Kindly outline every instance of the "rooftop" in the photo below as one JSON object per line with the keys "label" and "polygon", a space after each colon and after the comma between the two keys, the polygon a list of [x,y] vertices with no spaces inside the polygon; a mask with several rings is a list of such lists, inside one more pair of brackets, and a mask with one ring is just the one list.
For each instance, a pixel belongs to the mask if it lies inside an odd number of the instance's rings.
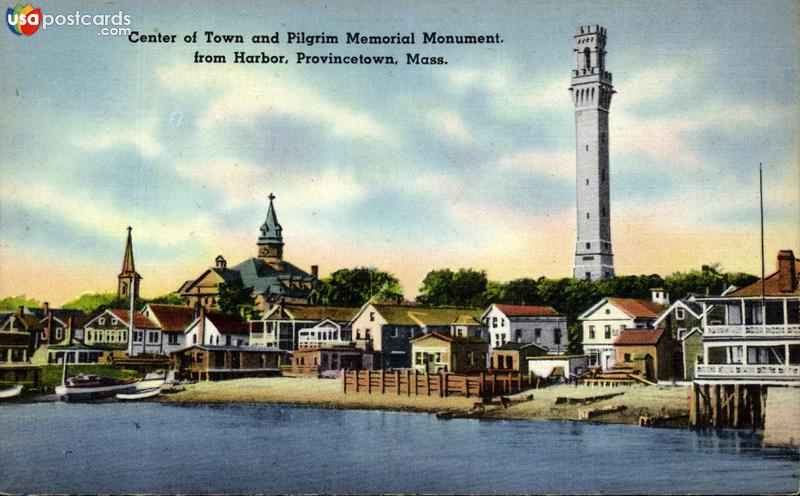
{"label": "rooftop", "polygon": [[607,300],[619,308],[628,315],[634,318],[655,318],[659,316],[663,307],[649,300],[641,299],[626,298],[608,297]]}
{"label": "rooftop", "polygon": [[614,341],[615,345],[653,345],[657,344],[664,334],[664,329],[624,329]]}
{"label": "rooftop", "polygon": [[512,305],[508,304],[495,304],[494,306],[509,317],[524,316],[554,316],[552,317],[562,316],[553,307],[549,306]]}

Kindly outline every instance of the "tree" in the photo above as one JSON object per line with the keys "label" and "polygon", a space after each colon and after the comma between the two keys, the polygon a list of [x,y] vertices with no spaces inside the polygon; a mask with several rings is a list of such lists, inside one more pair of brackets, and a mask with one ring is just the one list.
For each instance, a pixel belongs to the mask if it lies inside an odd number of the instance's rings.
{"label": "tree", "polygon": [[230,315],[237,315],[248,320],[258,319],[261,315],[254,298],[252,294],[253,288],[234,283],[221,283],[219,287],[218,305],[222,313]]}
{"label": "tree", "polygon": [[539,305],[542,301],[538,289],[538,283],[535,279],[527,278],[520,278],[509,282],[500,286],[502,287],[501,298],[491,302],[501,302],[510,304],[527,305]]}
{"label": "tree", "polygon": [[63,308],[79,310],[90,315],[108,308],[129,308],[126,306],[117,306],[122,304],[122,300],[118,299],[116,293],[105,292],[103,293],[85,293],[74,299],[62,305]]}
{"label": "tree", "polygon": [[36,300],[31,298],[28,298],[24,295],[19,295],[17,296],[13,296],[0,299],[0,311],[16,311],[20,306],[29,307],[39,307],[40,303]]}
{"label": "tree", "polygon": [[418,304],[430,306],[454,306],[475,307],[484,305],[486,297],[488,280],[485,271],[461,268],[456,273],[448,269],[434,270],[428,273],[423,281],[420,294],[416,299]]}
{"label": "tree", "polygon": [[398,303],[403,300],[403,290],[395,276],[387,272],[380,271],[375,268],[361,267],[350,269],[341,269],[334,272],[327,278],[321,280],[311,298],[311,303],[322,305],[345,306],[355,307],[360,306],[369,301],[389,301]]}
{"label": "tree", "polygon": [[185,306],[187,302],[181,297],[174,293],[168,293],[145,301],[148,303],[166,305]]}

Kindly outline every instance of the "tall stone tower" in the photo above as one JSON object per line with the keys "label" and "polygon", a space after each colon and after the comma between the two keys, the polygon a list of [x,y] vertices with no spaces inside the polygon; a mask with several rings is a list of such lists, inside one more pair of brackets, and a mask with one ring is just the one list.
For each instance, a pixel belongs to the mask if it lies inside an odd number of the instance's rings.
{"label": "tall stone tower", "polygon": [[139,288],[141,277],[135,270],[132,243],[131,227],[127,228],[128,234],[121,272],[118,276],[118,298],[128,300],[132,292],[134,299],[139,299]]}
{"label": "tall stone tower", "polygon": [[606,71],[605,62],[606,29],[597,25],[580,26],[574,38],[577,67],[572,73],[570,89],[575,107],[576,131],[577,213],[577,236],[573,278],[593,280],[614,277],[614,269],[610,225],[609,131],[608,120],[610,105],[613,93],[612,74]]}
{"label": "tall stone tower", "polygon": [[258,250],[258,257],[278,270],[282,270],[283,263],[283,251],[282,228],[277,219],[273,202],[276,196],[270,193],[269,198],[270,202],[266,218],[264,223],[260,228],[260,235],[257,242]]}

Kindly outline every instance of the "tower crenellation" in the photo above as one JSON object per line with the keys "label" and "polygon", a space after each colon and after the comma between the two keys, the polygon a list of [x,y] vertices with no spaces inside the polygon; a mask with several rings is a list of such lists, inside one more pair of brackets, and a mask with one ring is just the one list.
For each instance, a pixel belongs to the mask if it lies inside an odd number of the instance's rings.
{"label": "tower crenellation", "polygon": [[577,213],[576,226],[577,234],[573,277],[592,280],[613,277],[614,271],[610,224],[611,208],[610,199],[609,152],[609,112],[613,94],[612,75],[606,68],[606,29],[598,25],[585,25],[578,28],[575,37],[576,68],[572,70],[570,90],[575,108],[576,130],[576,201]]}

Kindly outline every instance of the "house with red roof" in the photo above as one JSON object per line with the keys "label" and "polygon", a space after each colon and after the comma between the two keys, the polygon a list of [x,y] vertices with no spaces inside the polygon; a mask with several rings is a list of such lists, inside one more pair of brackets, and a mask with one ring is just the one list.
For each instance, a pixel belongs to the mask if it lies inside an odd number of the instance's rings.
{"label": "house with red roof", "polygon": [[583,329],[583,349],[585,354],[589,355],[589,365],[593,367],[600,367],[604,371],[613,368],[616,361],[614,342],[616,338],[624,329],[633,328],[652,328],[656,320],[663,310],[663,306],[649,300],[628,298],[606,297],[595,304],[578,317]]}
{"label": "house with red roof", "polygon": [[624,329],[614,340],[616,367],[632,369],[638,374],[652,381],[665,380],[675,377],[672,368],[673,354],[676,350],[675,345],[670,332],[663,329],[644,328],[640,329]]}
{"label": "house with red roof", "polygon": [[189,326],[199,315],[199,311],[186,306],[155,304],[147,304],[142,310],[142,314],[157,325],[160,329],[162,334],[162,344],[161,353],[168,355],[172,352],[182,348],[184,343],[184,333]]}
{"label": "house with red roof", "polygon": [[127,352],[130,357],[144,353],[161,354],[161,332],[157,325],[151,321],[139,311],[134,311],[133,328],[133,334],[130,333],[129,310],[107,309],[86,323],[84,330],[84,345],[108,351],[118,350]]}
{"label": "house with red roof", "polygon": [[246,320],[239,316],[206,311],[204,307],[200,307],[198,317],[191,322],[184,332],[181,349],[189,348],[195,345],[207,345],[232,347],[245,347],[249,345],[249,326]]}
{"label": "house with red roof", "polygon": [[481,320],[488,331],[491,349],[502,347],[508,343],[531,343],[547,348],[549,353],[562,353],[566,348],[566,343],[567,318],[550,306],[514,305],[497,303],[491,305],[482,315]]}

